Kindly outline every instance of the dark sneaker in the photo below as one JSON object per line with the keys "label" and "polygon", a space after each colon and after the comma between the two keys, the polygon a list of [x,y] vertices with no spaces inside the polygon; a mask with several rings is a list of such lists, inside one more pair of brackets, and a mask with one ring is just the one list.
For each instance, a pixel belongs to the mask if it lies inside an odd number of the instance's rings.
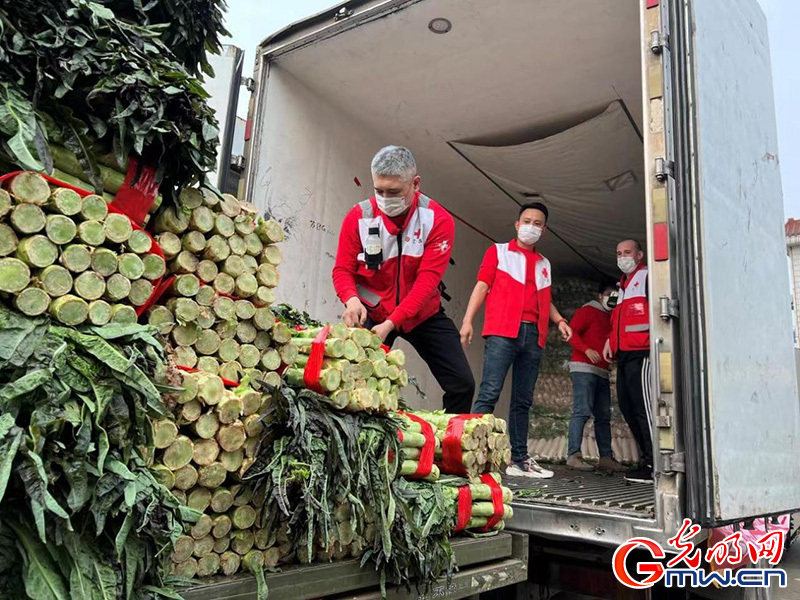
{"label": "dark sneaker", "polygon": [[624,478],[629,482],[642,483],[653,483],[653,478],[652,467],[648,466],[643,466],[627,473]]}

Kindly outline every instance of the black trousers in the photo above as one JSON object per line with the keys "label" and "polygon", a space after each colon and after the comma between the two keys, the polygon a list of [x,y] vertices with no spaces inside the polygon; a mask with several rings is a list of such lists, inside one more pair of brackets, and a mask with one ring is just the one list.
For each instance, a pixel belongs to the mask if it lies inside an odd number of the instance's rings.
{"label": "black trousers", "polygon": [[653,466],[652,430],[650,381],[650,359],[649,352],[618,352],[617,390],[620,409],[639,447],[641,456],[641,462],[649,467]]}
{"label": "black trousers", "polygon": [[[409,332],[392,332],[385,342],[387,346],[392,346],[395,340],[400,337],[410,343],[415,350],[426,363],[443,391],[443,407],[449,413],[469,413],[475,390],[474,378],[460,341],[460,334],[453,321],[445,313],[441,307],[440,311]],[[371,328],[376,324],[369,319],[365,326]]]}

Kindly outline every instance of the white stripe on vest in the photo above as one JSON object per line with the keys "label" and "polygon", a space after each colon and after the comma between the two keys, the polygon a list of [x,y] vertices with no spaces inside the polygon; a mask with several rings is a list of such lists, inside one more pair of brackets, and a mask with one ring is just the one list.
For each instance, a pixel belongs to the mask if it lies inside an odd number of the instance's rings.
{"label": "white stripe on vest", "polygon": [[632,278],[628,281],[625,289],[620,289],[617,303],[621,304],[623,300],[641,297],[647,297],[647,268],[642,268],[634,274]]}
{"label": "white stripe on vest", "polygon": [[[523,252],[510,250],[509,243],[504,243],[500,244],[496,244],[498,261],[498,270],[506,273],[516,281],[524,286],[526,281],[526,256]],[[536,285],[538,290],[546,289],[551,286],[552,277],[549,260],[542,256],[537,262],[535,272]]]}
{"label": "white stripe on vest", "polygon": [[[434,211],[429,207],[430,199],[424,195],[420,195],[417,209],[412,216],[403,233],[403,244],[402,252],[403,256],[421,257],[424,252],[424,248],[434,224]],[[397,236],[391,234],[386,227],[382,217],[375,217],[370,199],[360,203],[362,210],[362,217],[359,221],[359,232],[362,248],[366,245],[366,241],[371,227],[378,227],[383,251],[383,261],[398,257],[398,243]],[[365,262],[364,252],[358,254],[358,260]]]}

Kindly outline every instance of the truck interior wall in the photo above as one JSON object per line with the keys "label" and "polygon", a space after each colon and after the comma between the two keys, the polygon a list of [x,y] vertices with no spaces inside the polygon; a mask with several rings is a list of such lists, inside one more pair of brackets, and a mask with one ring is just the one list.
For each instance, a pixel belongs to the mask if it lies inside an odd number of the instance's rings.
{"label": "truck interior wall", "polygon": [[[287,230],[281,283],[277,290],[279,302],[287,302],[319,319],[334,321],[341,317],[343,307],[336,297],[331,279],[340,224],[349,209],[371,194],[370,162],[375,152],[389,142],[322,98],[279,66],[271,65],[266,91],[265,104],[259,135],[264,140],[252,162],[255,170],[251,198],[260,211],[279,220]],[[444,279],[451,302],[445,302],[445,310],[460,325],[483,252],[489,242],[470,228],[457,221],[453,262]],[[441,391],[426,366],[405,341],[399,340],[396,347],[405,349],[409,358],[408,369],[417,379],[426,399],[417,398],[417,394],[410,390],[406,396],[416,407],[433,409],[441,407]],[[468,352],[475,378],[479,380],[483,343],[479,339]],[[422,186],[425,192],[435,197],[435,185],[428,185],[427,176]],[[481,316],[475,325],[480,328],[483,321]],[[425,176],[428,169],[423,162],[422,171]]]}

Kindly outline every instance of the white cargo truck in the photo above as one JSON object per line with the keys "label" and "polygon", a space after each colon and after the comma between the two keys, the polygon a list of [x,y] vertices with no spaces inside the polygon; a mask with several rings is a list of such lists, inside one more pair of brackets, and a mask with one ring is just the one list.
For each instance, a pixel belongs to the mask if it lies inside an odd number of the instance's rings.
{"label": "white cargo truck", "polygon": [[[262,211],[281,220],[288,229],[280,297],[320,318],[335,320],[342,312],[330,281],[340,222],[351,206],[371,195],[370,159],[381,146],[399,144],[411,147],[419,163],[423,191],[447,207],[457,221],[453,262],[443,280],[452,299],[444,308],[459,324],[483,254],[489,244],[510,239],[519,205],[540,198],[550,209],[550,233],[540,249],[551,260],[554,279],[615,273],[615,242],[630,237],[646,241],[649,269],[653,372],[651,387],[656,478],[654,485],[633,487],[612,476],[587,486],[559,477],[516,505],[512,528],[542,540],[570,541],[570,548],[612,548],[634,536],[646,536],[664,543],[687,517],[706,527],[784,513],[800,508],[800,417],[783,230],[782,196],[766,20],[754,0],[351,0],[272,35],[258,49],[247,156],[246,195]],[[413,366],[433,408],[441,402],[436,385],[419,360]],[[467,352],[478,380],[483,352],[480,341]]]}

